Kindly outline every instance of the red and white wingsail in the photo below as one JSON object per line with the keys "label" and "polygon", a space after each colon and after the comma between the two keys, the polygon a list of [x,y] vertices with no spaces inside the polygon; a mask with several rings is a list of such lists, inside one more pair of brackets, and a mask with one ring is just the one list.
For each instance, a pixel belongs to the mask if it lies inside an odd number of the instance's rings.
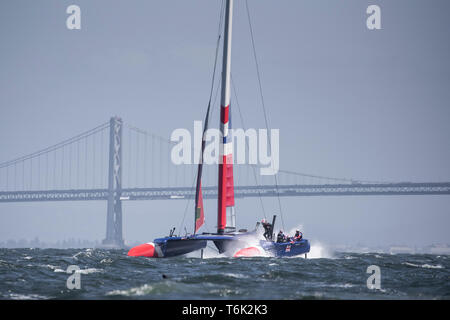
{"label": "red and white wingsail", "polygon": [[221,133],[223,138],[220,142],[219,159],[222,163],[219,164],[218,191],[218,233],[224,233],[226,229],[235,229],[234,212],[234,193],[233,170],[233,144],[231,132],[230,88],[231,72],[231,48],[232,20],[233,0],[228,0],[226,8],[223,54],[222,75],[221,105],[220,122]]}

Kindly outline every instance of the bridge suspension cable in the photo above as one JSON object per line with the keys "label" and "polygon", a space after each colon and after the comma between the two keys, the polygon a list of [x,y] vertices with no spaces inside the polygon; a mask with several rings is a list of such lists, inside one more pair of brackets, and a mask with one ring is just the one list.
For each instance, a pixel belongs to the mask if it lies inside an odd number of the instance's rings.
{"label": "bridge suspension cable", "polygon": [[[92,175],[92,186],[100,186],[98,180],[103,180],[97,176],[104,170],[96,170],[99,168],[105,167],[104,162],[106,152],[102,144],[98,147],[98,135],[103,136],[105,131],[109,128],[109,123],[104,123],[99,126],[41,150],[4,162],[0,164],[0,190],[30,190],[80,188],[80,183],[81,167],[80,144],[85,144],[85,152],[86,156],[83,164],[86,170],[85,183],[87,188],[88,155],[92,166],[89,171]],[[87,149],[90,142],[91,151],[89,153]]]}
{"label": "bridge suspension cable", "polygon": [[[108,157],[110,145],[108,135],[110,128],[110,123],[108,122],[51,146],[0,164],[0,192],[5,191],[81,190],[106,189],[108,180]],[[196,175],[196,164],[175,165],[171,160],[171,149],[176,143],[169,139],[123,122],[124,131],[122,141],[123,154],[122,169],[122,188],[168,188],[191,187]],[[392,182],[330,177],[280,169],[277,175],[277,185],[283,186],[296,185],[338,185],[387,184]],[[255,172],[262,166],[254,164],[235,165],[236,175],[235,186],[272,185],[273,176],[260,176]],[[204,164],[203,187],[210,187],[217,186],[217,174],[216,165],[210,165]],[[237,110],[241,113],[236,90],[233,82],[233,89]],[[218,96],[218,84],[215,89],[214,102]],[[265,215],[262,199],[260,199],[263,213]],[[239,114],[244,128],[243,117]],[[196,150],[191,150],[194,155]]]}
{"label": "bridge suspension cable", "polygon": [[51,152],[64,147],[70,144],[86,138],[103,130],[109,127],[109,121],[92,129],[82,133],[76,136],[46,148],[24,156],[17,158],[13,160],[0,163],[0,169],[23,161],[38,157],[43,154]]}

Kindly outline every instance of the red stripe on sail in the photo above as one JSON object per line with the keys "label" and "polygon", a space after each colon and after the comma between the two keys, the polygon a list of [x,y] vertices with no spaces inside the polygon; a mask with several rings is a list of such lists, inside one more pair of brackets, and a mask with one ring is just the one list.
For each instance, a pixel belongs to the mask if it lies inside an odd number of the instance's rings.
{"label": "red stripe on sail", "polygon": [[225,124],[226,123],[229,121],[229,105],[224,107],[222,105],[221,109],[221,113],[220,118],[221,122]]}

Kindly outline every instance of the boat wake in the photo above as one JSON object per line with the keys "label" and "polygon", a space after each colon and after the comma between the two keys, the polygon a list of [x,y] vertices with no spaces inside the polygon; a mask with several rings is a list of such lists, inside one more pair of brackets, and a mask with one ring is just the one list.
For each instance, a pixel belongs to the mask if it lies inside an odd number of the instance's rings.
{"label": "boat wake", "polygon": [[[261,233],[254,236],[247,236],[245,239],[245,245],[238,246],[224,253],[220,254],[217,249],[212,246],[207,246],[203,251],[203,259],[224,258],[230,258],[253,257],[272,257],[272,255],[263,249],[260,244],[260,240],[263,240],[264,238]],[[191,258],[201,258],[202,255],[201,251],[196,251],[185,255],[186,257]]]}
{"label": "boat wake", "polygon": [[[265,257],[270,258],[275,256],[260,246],[260,240],[264,240],[262,233],[256,235],[253,237],[248,237],[245,246],[236,248],[228,253],[219,254],[216,248],[212,246],[207,246],[203,252],[203,259],[230,258],[259,257]],[[311,243],[311,247],[310,251],[307,255],[307,259],[331,259],[335,258],[333,250],[329,248],[324,244],[317,240],[313,240]],[[188,258],[202,258],[202,255],[200,251],[195,251],[184,256]],[[297,230],[303,230],[301,226],[293,229],[288,234],[293,234]],[[294,256],[288,258],[304,258],[304,254]]]}

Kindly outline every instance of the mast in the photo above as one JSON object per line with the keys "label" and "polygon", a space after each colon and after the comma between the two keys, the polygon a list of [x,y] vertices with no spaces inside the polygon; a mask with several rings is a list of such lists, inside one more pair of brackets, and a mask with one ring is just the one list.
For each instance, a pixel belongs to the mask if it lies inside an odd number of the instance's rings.
{"label": "mast", "polygon": [[233,0],[226,0],[226,8],[224,30],[223,60],[222,69],[222,75],[220,128],[223,139],[220,141],[219,156],[222,163],[219,163],[218,206],[218,217],[217,232],[222,235],[226,229],[232,229],[235,227],[234,222],[234,195],[233,172],[233,150],[232,137],[230,133],[231,125],[230,98],[231,61],[232,25]]}

